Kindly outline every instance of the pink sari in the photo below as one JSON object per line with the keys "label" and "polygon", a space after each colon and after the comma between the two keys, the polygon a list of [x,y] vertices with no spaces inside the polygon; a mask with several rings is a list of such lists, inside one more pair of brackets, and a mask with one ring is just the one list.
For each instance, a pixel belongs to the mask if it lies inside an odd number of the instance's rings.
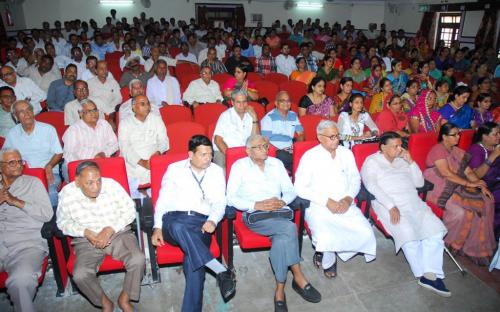
{"label": "pink sari", "polygon": [[428,95],[432,92],[436,93],[433,90],[425,89],[418,98],[415,107],[411,109],[408,115],[411,118],[415,118],[419,120],[419,132],[437,132],[442,119],[441,114],[437,111],[433,109],[429,109],[426,104],[428,101]]}

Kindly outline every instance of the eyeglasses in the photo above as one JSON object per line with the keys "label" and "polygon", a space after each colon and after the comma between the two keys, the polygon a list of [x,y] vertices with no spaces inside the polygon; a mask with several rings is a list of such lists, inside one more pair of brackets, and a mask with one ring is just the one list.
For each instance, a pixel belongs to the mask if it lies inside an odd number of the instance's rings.
{"label": "eyeglasses", "polygon": [[83,111],[82,112],[83,114],[94,113],[98,113],[98,109],[97,108],[95,109]]}
{"label": "eyeglasses", "polygon": [[23,160],[11,160],[9,161],[0,161],[0,163],[6,164],[10,167],[23,166],[25,165],[25,161]]}
{"label": "eyeglasses", "polygon": [[340,139],[340,135],[339,134],[335,134],[328,136],[329,135],[318,134],[320,135],[328,138],[333,141],[335,140],[339,140]]}
{"label": "eyeglasses", "polygon": [[261,144],[263,145],[258,145],[250,147],[253,149],[264,150],[268,150],[269,148],[269,144]]}

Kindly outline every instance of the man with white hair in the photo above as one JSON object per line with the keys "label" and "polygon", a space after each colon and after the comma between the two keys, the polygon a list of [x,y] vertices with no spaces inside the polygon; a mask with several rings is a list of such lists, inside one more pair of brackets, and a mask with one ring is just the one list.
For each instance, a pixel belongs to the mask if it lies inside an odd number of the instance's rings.
{"label": "man with white hair", "polygon": [[[83,80],[77,80],[74,84],[74,88],[73,92],[74,92],[75,99],[67,103],[64,107],[64,121],[65,125],[69,126],[75,123],[80,120],[80,116],[79,112],[81,108],[80,102],[88,98],[89,98],[89,91],[87,82]],[[90,98],[97,106],[98,110],[102,106],[98,100]],[[100,109],[99,114],[99,118],[104,120],[104,115]]]}
{"label": "man with white hair", "polygon": [[321,265],[327,278],[334,278],[337,274],[337,267],[336,256],[345,261],[359,253],[363,253],[367,262],[374,260],[376,255],[376,241],[372,228],[367,220],[356,206],[354,200],[360,189],[361,179],[352,152],[348,149],[339,145],[339,132],[335,121],[323,120],[317,125],[317,138],[321,144],[307,151],[302,157],[295,176],[295,187],[299,196],[310,201],[310,205],[306,212],[305,217],[312,234],[312,242],[316,249],[314,256],[314,263],[319,269]]}
{"label": "man with white hair", "polygon": [[53,206],[57,205],[58,194],[57,190],[61,180],[59,173],[59,163],[62,158],[62,150],[58,136],[54,127],[45,123],[35,121],[33,108],[30,103],[24,100],[20,100],[13,103],[13,112],[16,119],[19,123],[8,132],[3,148],[14,148],[19,150],[23,158],[31,168],[44,168],[49,186],[49,195]]}
{"label": "man with white hair", "polygon": [[41,181],[35,177],[23,175],[24,162],[19,151],[15,149],[1,149],[0,154],[0,271],[6,271],[9,275],[6,281],[7,292],[12,300],[15,311],[31,312],[36,310],[33,301],[37,286],[43,260],[48,253],[47,242],[41,236],[40,232],[44,223],[51,220],[53,212],[47,192]]}
{"label": "man with white hair", "polygon": [[24,77],[17,77],[17,75],[13,68],[9,66],[3,66],[1,69],[1,76],[0,87],[5,86],[11,87],[14,91],[17,99],[21,100],[25,100],[29,102],[33,108],[34,113],[35,115],[41,112],[42,109],[40,103],[45,100],[47,96],[46,92],[36,85],[30,78]]}
{"label": "man with white hair", "polygon": [[[132,79],[128,85],[131,98],[119,106],[119,120],[120,122],[132,116],[134,116],[134,112],[132,110],[132,102],[134,98],[140,95],[144,95],[145,93],[144,85],[141,80],[137,79]],[[151,109],[151,113],[160,116],[159,107],[155,103],[150,101]]]}

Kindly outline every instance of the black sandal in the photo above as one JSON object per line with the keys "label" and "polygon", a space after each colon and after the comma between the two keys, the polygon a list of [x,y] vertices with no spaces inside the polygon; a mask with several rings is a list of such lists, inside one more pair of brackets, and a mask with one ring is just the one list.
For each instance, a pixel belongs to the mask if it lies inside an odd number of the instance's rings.
{"label": "black sandal", "polygon": [[326,269],[324,269],[324,274],[328,279],[332,279],[336,277],[337,275],[337,260],[332,266]]}
{"label": "black sandal", "polygon": [[317,269],[321,268],[322,264],[323,253],[317,252],[315,252],[313,256],[313,264]]}

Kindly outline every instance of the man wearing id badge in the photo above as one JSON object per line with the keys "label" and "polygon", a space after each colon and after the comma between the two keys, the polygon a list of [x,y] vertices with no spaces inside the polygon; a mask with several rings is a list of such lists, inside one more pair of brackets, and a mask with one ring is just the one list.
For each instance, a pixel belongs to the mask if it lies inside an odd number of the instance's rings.
{"label": "man wearing id badge", "polygon": [[305,278],[300,267],[301,257],[300,259],[296,224],[293,221],[293,212],[288,206],[297,196],[292,183],[282,162],[276,158],[268,156],[269,142],[266,137],[259,135],[251,135],[246,142],[246,150],[248,157],[238,160],[233,164],[227,187],[227,196],[228,204],[233,206],[239,210],[243,211],[243,221],[249,229],[261,235],[269,237],[272,242],[269,258],[275,275],[277,285],[274,298],[275,306],[275,311],[287,311],[284,289],[289,266],[293,274],[292,288],[307,301],[315,303],[321,301],[321,295]]}
{"label": "man wearing id badge", "polygon": [[209,249],[212,238],[212,234],[225,214],[226,201],[225,192],[225,179],[222,168],[212,162],[212,144],[208,138],[202,135],[195,135],[190,140],[188,144],[190,158],[171,164],[168,168],[162,180],[159,196],[155,207],[153,241],[154,246],[162,246],[166,241],[181,248],[185,255],[183,266],[186,283],[181,312],[195,312],[202,311],[203,303],[203,293],[206,267],[212,270],[216,275],[217,282],[224,300],[228,301],[234,295],[236,282],[232,273],[227,268],[214,258]]}

